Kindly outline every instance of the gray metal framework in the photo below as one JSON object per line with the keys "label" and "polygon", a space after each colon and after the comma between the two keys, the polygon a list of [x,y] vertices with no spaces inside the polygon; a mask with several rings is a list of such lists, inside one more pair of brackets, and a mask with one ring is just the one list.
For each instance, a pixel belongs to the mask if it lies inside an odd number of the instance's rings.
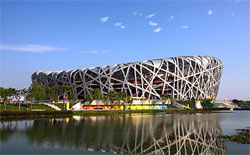
{"label": "gray metal framework", "polygon": [[161,94],[167,94],[169,97],[177,99],[187,99],[189,98],[202,99],[206,97],[216,97],[218,92],[223,66],[220,60],[214,57],[208,56],[183,56],[181,57],[173,57],[165,59],[158,59],[122,64],[117,64],[110,66],[97,67],[93,68],[79,69],[64,71],[38,71],[32,74],[32,82],[38,84],[51,86],[58,85],[70,85],[74,87],[79,98],[85,98],[91,89],[99,88],[103,95],[108,93],[110,90],[122,91],[126,92],[129,96],[151,98],[161,98]]}

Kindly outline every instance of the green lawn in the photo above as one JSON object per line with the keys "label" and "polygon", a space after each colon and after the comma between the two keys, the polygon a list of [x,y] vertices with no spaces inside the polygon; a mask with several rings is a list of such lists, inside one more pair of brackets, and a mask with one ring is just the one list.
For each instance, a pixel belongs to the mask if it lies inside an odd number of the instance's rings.
{"label": "green lawn", "polygon": [[[32,106],[32,110],[53,110],[53,109],[49,107],[44,105],[34,104]],[[6,109],[6,111],[17,111],[19,110],[19,106],[15,104],[7,104]],[[21,104],[23,105],[20,105],[20,110],[22,111],[26,111],[27,107],[29,111],[31,108],[30,103],[29,105],[25,104]],[[0,111],[4,111],[5,108],[3,104],[1,104],[0,107]]]}

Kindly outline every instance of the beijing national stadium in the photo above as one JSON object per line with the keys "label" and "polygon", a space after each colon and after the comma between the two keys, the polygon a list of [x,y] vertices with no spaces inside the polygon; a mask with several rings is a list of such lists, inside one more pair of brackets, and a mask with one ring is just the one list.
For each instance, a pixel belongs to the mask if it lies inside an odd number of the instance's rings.
{"label": "beijing national stadium", "polygon": [[38,71],[32,74],[32,82],[47,86],[62,85],[69,85],[74,87],[79,99],[84,99],[89,94],[91,89],[97,88],[101,90],[102,96],[112,90],[126,92],[128,96],[139,97],[137,98],[143,97],[149,99],[160,99],[162,94],[169,95],[167,96],[178,100],[183,99],[183,100],[192,98],[199,99],[203,99],[207,97],[216,97],[218,92],[223,66],[219,59],[211,56],[183,56],[179,57],[175,57],[165,58],[135,62],[119,64],[108,66],[60,71]]}

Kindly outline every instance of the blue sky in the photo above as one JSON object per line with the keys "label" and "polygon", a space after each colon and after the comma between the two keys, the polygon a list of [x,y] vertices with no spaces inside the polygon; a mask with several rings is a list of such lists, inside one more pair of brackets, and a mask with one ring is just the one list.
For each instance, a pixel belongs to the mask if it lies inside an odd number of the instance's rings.
{"label": "blue sky", "polygon": [[36,71],[41,70],[65,70],[115,64],[159,58],[166,58],[174,56],[203,55],[214,56],[222,60],[224,67],[218,96],[222,98],[226,97],[250,100],[250,74],[249,21],[249,1],[245,0],[227,1],[228,0],[211,1],[125,1],[97,1],[1,1],[0,42],[0,86],[7,87],[13,87],[19,89],[28,87],[31,83],[31,74]]}

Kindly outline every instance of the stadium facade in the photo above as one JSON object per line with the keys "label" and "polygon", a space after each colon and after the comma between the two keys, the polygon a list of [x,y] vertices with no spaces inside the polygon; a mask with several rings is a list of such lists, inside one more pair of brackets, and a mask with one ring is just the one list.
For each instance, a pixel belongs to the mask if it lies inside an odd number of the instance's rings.
{"label": "stadium facade", "polygon": [[139,97],[145,97],[148,99],[160,99],[162,94],[167,94],[170,98],[181,99],[186,99],[190,98],[201,99],[208,97],[216,97],[218,92],[223,66],[220,60],[214,57],[208,56],[183,56],[181,57],[173,57],[164,59],[157,59],[131,63],[117,64],[110,66],[106,66],[91,68],[79,69],[64,71],[38,71],[32,74],[32,82],[47,86],[62,85],[69,85],[74,87],[79,99],[80,98],[85,98],[89,93],[91,89],[99,88],[103,95],[112,90],[126,92],[128,96]]}

